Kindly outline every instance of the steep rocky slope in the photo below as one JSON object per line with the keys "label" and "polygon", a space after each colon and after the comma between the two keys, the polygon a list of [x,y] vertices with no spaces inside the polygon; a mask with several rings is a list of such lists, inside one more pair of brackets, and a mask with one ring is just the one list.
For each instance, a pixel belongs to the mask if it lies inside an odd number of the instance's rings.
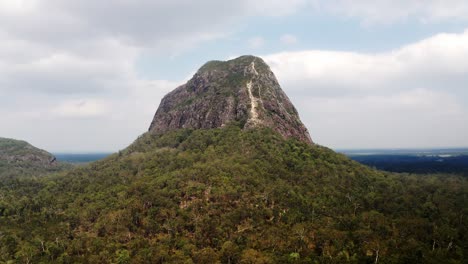
{"label": "steep rocky slope", "polygon": [[287,138],[292,137],[311,144],[312,140],[306,128],[301,122],[297,111],[281,88],[276,78],[270,68],[261,58],[252,56],[244,56],[228,61],[210,61],[200,68],[193,78],[167,95],[163,98],[151,124],[149,131],[156,133],[163,133],[182,128],[205,129],[222,127],[231,122],[235,121],[240,122],[243,128],[269,127]]}

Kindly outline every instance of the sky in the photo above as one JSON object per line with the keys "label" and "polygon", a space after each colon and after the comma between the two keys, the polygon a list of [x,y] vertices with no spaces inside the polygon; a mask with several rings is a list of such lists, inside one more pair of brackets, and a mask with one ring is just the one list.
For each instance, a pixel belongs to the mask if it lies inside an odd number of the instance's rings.
{"label": "sky", "polygon": [[0,0],[0,136],[26,140],[34,145],[52,152],[112,152],[126,147],[147,130],[162,97],[168,92],[187,81],[204,62],[211,60],[224,60],[247,54],[260,56],[269,64],[284,90],[298,110],[315,143],[337,149],[468,147],[468,0],[250,0],[227,1],[211,0]]}

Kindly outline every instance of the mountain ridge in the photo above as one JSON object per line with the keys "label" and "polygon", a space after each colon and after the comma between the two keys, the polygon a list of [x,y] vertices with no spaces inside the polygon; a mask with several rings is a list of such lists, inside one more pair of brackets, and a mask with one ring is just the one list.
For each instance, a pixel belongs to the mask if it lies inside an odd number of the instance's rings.
{"label": "mountain ridge", "polygon": [[314,144],[307,129],[301,121],[296,109],[282,89],[270,68],[261,58],[249,55],[226,61],[212,61],[205,63],[187,83],[178,87],[163,98],[150,126],[149,131],[155,133],[164,133],[175,129],[190,128],[194,129],[203,128],[215,128],[224,126],[231,122],[240,122],[243,128],[248,129],[255,127],[269,127],[278,132],[286,138],[292,137],[308,143]]}

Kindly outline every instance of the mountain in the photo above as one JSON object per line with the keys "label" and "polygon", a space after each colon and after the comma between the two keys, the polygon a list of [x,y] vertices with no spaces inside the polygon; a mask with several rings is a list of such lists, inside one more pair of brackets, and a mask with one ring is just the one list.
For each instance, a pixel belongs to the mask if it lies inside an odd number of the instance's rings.
{"label": "mountain", "polygon": [[263,127],[269,127],[286,138],[292,137],[311,144],[312,140],[306,128],[299,118],[298,112],[282,89],[270,68],[261,58],[252,56],[243,56],[229,61],[210,61],[201,67],[191,80],[174,90],[163,98],[148,131],[155,133],[164,133],[182,128],[203,129],[217,128],[222,127],[234,121],[240,123],[243,129]]}
{"label": "mountain", "polygon": [[[138,138],[127,148],[98,162],[50,176],[0,182],[0,263],[282,263],[465,263],[468,256],[468,180],[456,175],[406,175],[381,172],[360,164],[302,137],[281,133],[284,120],[272,124],[266,107],[258,107],[258,123],[246,102],[244,118],[237,119],[230,114],[218,119],[206,112],[210,105],[193,101],[176,108],[174,101],[185,99],[174,95],[177,91],[190,97],[195,93],[183,91],[189,86],[181,86],[163,100],[149,131]],[[228,65],[234,69],[247,69],[255,60],[255,69],[260,75],[256,57],[243,57],[226,63],[215,63],[214,68]],[[211,93],[199,93],[220,112],[226,107],[216,105]],[[213,87],[225,81],[216,78],[198,87]],[[231,90],[242,94],[247,87],[235,84]],[[291,129],[299,133],[301,127],[296,114],[295,125]],[[229,77],[230,70],[221,75]]]}
{"label": "mountain", "polygon": [[63,169],[63,164],[59,164],[53,155],[43,150],[39,149],[24,141],[4,138],[0,138],[0,177],[13,176],[39,175]]}

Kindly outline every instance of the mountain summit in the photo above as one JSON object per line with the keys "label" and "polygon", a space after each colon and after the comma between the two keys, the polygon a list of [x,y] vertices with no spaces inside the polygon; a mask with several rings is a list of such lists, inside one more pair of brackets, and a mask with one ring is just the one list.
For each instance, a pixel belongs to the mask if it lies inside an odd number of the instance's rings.
{"label": "mountain summit", "polygon": [[259,127],[269,127],[286,138],[295,138],[309,144],[313,143],[307,129],[301,121],[297,111],[287,96],[283,91],[271,69],[261,58],[253,56],[242,56],[235,59],[226,61],[212,61],[208,62],[200,68],[191,80],[175,89],[163,98],[148,131],[160,134],[182,128],[205,129],[222,127],[231,122],[239,122],[244,129]]}

